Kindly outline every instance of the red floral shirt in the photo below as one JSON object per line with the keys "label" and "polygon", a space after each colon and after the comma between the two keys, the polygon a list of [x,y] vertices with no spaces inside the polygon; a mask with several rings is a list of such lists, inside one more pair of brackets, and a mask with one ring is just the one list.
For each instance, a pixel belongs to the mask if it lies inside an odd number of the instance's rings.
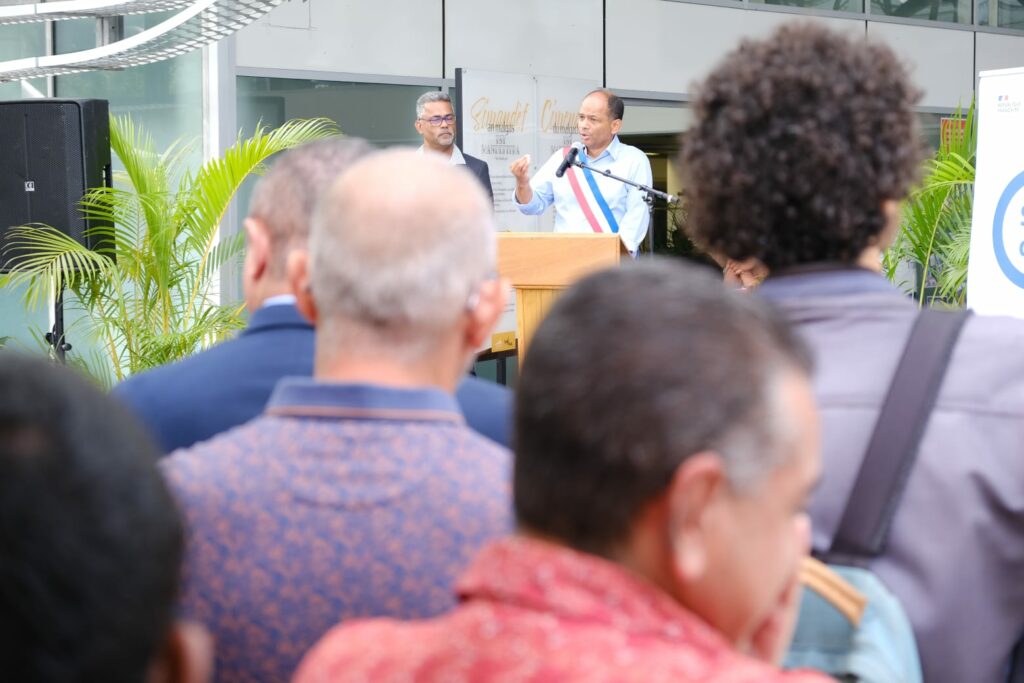
{"label": "red floral shirt", "polygon": [[783,672],[737,652],[721,636],[662,591],[616,564],[554,544],[517,537],[495,542],[483,550],[457,586],[462,603],[445,616],[429,620],[405,622],[384,619],[347,623],[333,630],[305,657],[293,683],[334,683],[340,681],[470,683],[482,682],[505,683],[562,681],[615,682],[818,683],[831,680],[813,672]]}

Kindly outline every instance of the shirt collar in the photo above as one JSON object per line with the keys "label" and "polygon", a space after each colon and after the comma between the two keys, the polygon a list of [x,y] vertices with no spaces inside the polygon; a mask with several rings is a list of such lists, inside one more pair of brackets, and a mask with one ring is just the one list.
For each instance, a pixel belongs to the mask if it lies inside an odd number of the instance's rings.
{"label": "shirt collar", "polygon": [[455,397],[438,388],[429,387],[415,388],[396,388],[377,385],[318,381],[312,378],[288,377],[278,382],[268,402],[266,412],[273,415],[430,421],[465,423]]}
{"label": "shirt collar", "polygon": [[568,619],[605,623],[627,633],[638,635],[651,635],[669,640],[692,643],[705,643],[710,647],[729,648],[724,638],[658,587],[616,563],[554,543],[517,536],[495,542],[484,548],[455,587],[459,597],[465,600],[477,599],[504,604]]}
{"label": "shirt collar", "polygon": [[599,160],[607,154],[611,159],[612,161],[616,161],[623,145],[616,134],[607,147],[598,158],[593,158],[587,157],[585,149],[581,149],[580,151],[585,160],[592,162]]}
{"label": "shirt collar", "polygon": [[[452,148],[452,153],[450,157],[446,157],[449,161],[450,165],[465,165],[466,163],[464,156],[458,146],[453,143]],[[418,148],[417,152],[421,154],[425,153],[427,151],[424,145],[422,145]],[[431,152],[443,157],[445,156],[439,153]]]}
{"label": "shirt collar", "polygon": [[288,305],[294,306],[296,302],[296,297],[291,294],[281,294],[266,298],[263,302],[260,307],[263,308],[271,306]]}
{"label": "shirt collar", "polygon": [[902,295],[900,291],[879,273],[854,266],[821,264],[813,266],[794,268],[783,273],[769,276],[757,289],[758,294],[768,299],[785,299],[867,293],[886,293]]}

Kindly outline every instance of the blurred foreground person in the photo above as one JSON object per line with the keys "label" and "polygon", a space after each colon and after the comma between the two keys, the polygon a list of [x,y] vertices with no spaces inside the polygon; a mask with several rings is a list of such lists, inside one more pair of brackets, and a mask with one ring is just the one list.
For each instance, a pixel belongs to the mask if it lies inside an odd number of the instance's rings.
{"label": "blurred foreground person", "polygon": [[[680,161],[689,202],[691,232],[699,245],[737,261],[755,259],[771,273],[757,292],[778,304],[810,344],[816,357],[815,387],[823,419],[823,480],[810,505],[814,551],[833,552],[841,517],[854,500],[851,493],[919,307],[880,275],[881,255],[899,232],[900,204],[915,180],[924,152],[913,108],[920,95],[891,49],[805,23],[782,28],[766,40],[746,42],[723,61],[700,88],[694,104],[695,124],[686,135]],[[882,553],[865,563],[899,599],[913,627],[926,682],[933,683],[995,683],[1005,680],[1007,660],[1024,627],[1024,461],[1020,456],[1024,424],[1024,321],[973,315],[960,333],[900,499],[883,501],[879,507],[898,505]]]}
{"label": "blurred foreground person", "polygon": [[559,300],[534,336],[520,379],[516,406],[514,499],[519,534],[488,546],[458,583],[459,607],[438,620],[403,623],[384,619],[340,626],[308,655],[296,677],[297,683],[419,681],[755,682],[827,680],[814,673],[782,673],[775,667],[786,647],[798,600],[797,575],[810,535],[803,505],[818,476],[818,429],[805,352],[784,324],[756,299],[728,291],[708,273],[670,262],[650,262],[596,274],[575,285]]}
{"label": "blurred foreground person", "polygon": [[376,153],[351,166],[328,190],[315,216],[308,250],[294,250],[288,265],[297,308],[316,326],[314,378],[286,378],[277,385],[263,416],[189,450],[178,451],[161,462],[189,521],[184,603],[185,613],[208,625],[217,637],[217,681],[286,681],[306,650],[338,620],[366,616],[421,617],[439,614],[453,604],[452,583],[484,542],[507,532],[511,526],[510,453],[467,427],[453,393],[504,306],[504,289],[495,278],[496,240],[490,201],[474,177],[437,156],[399,150]]}
{"label": "blurred foreground person", "polygon": [[180,519],[156,466],[157,448],[127,411],[75,373],[44,361],[4,352],[0,354],[0,641],[2,680],[23,683],[199,683],[209,679],[212,663],[212,643],[203,628],[173,620],[183,542]]}

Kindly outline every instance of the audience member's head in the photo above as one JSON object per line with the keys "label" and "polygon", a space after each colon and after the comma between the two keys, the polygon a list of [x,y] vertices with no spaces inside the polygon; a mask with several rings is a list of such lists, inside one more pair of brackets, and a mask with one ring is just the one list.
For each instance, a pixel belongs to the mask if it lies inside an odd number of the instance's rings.
{"label": "audience member's head", "polygon": [[920,97],[900,61],[888,47],[806,23],[784,26],[766,40],[748,40],[724,59],[698,89],[693,107],[697,122],[685,135],[680,160],[684,186],[689,203],[689,232],[702,247],[736,260],[757,259],[772,272],[802,264],[832,262],[877,267],[878,253],[895,237],[899,219],[898,204],[914,182],[924,152],[912,107]]}
{"label": "audience member's head", "polygon": [[653,581],[739,646],[755,650],[757,636],[792,592],[798,563],[810,539],[803,504],[817,478],[819,465],[817,416],[808,377],[809,355],[784,323],[758,299],[728,291],[711,274],[667,261],[606,271],[579,282],[558,301],[533,338],[519,381],[516,411],[514,495],[517,518],[522,530],[622,563]]}
{"label": "audience member's head", "polygon": [[326,193],[316,214],[308,253],[293,252],[293,290],[298,293],[300,310],[317,326],[316,374],[321,377],[328,368],[363,366],[401,366],[406,371],[431,374],[431,383],[453,388],[500,314],[506,295],[495,277],[496,241],[490,201],[475,178],[433,155],[426,156],[407,150],[391,150],[370,156],[350,168]]}
{"label": "audience member's head", "polygon": [[316,202],[332,181],[358,159],[372,151],[372,147],[362,139],[335,137],[309,143],[284,153],[274,161],[265,175],[257,182],[250,202],[249,213],[244,223],[247,234],[247,247],[243,278],[246,305],[251,310],[258,308],[267,297],[290,292],[287,274],[287,257],[292,249],[305,247]]}
{"label": "audience member's head", "polygon": [[67,683],[82,682],[198,681],[207,678],[212,651],[201,628],[174,623],[173,614],[183,549],[183,533],[178,513],[156,467],[158,450],[123,408],[75,373],[40,360],[0,352],[0,640],[4,648],[3,678],[10,681]]}

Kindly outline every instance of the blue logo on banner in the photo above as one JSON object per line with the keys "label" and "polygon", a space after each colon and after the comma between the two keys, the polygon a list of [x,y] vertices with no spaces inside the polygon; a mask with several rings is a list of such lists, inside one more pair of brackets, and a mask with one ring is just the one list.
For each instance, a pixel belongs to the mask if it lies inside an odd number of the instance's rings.
{"label": "blue logo on banner", "polygon": [[[1012,179],[1001,195],[996,207],[993,225],[993,245],[996,258],[1001,270],[1008,279],[1020,288],[1024,289],[1024,273],[1013,264],[1007,252],[1004,234],[1009,206],[1014,197],[1024,188],[1024,172]],[[1024,212],[1019,216],[1010,219],[1015,225],[1014,227],[1024,228]],[[1024,256],[1024,240],[1020,240],[1018,248],[1019,255]]]}

